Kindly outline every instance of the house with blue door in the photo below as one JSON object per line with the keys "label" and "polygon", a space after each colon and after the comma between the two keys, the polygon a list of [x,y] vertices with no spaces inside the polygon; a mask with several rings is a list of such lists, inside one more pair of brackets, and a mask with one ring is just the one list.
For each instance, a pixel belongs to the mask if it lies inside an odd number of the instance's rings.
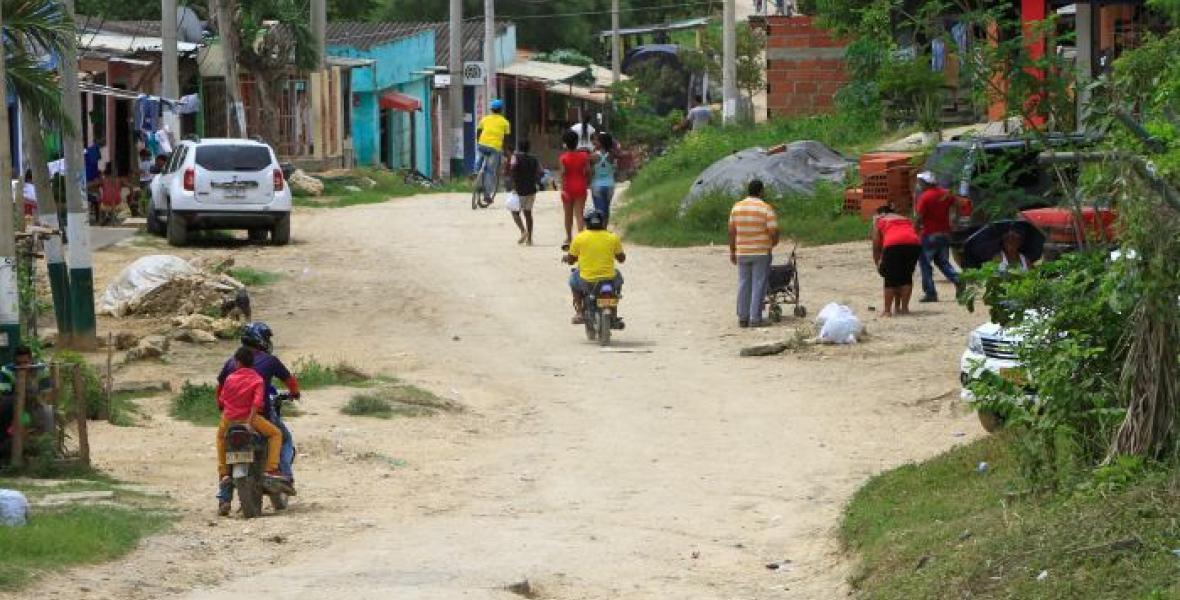
{"label": "house with blue door", "polygon": [[351,128],[355,163],[364,166],[383,166],[393,169],[411,169],[427,177],[434,178],[432,127],[432,70],[435,64],[436,28],[428,24],[381,22],[377,23],[331,22],[327,31],[327,53],[332,56],[373,61],[369,66],[352,70],[350,95],[352,108],[347,126]]}

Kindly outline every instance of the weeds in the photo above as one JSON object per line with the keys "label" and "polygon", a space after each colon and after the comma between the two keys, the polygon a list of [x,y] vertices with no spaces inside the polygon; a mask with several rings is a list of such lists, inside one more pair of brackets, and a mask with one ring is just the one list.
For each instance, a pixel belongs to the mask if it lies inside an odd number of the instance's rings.
{"label": "weeds", "polygon": [[282,278],[282,274],[275,272],[257,269],[250,267],[237,267],[229,269],[228,274],[236,280],[249,287],[257,287],[270,285],[278,281]]}
{"label": "weeds", "polygon": [[139,399],[149,398],[155,396],[156,392],[145,391],[141,392],[121,392],[112,394],[109,418],[111,424],[121,427],[131,427],[136,425],[136,418],[141,415],[141,409],[135,401]]}
{"label": "weeds", "polygon": [[302,389],[308,390],[336,386],[364,387],[382,379],[381,377],[374,377],[343,361],[339,361],[334,364],[321,363],[313,357],[302,357],[293,364],[296,376]]}
{"label": "weeds", "polygon": [[470,191],[469,185],[465,183],[446,184],[435,188],[426,188],[417,184],[406,183],[400,174],[385,170],[375,169],[359,169],[351,176],[324,179],[324,194],[320,197],[296,196],[293,203],[297,206],[324,208],[335,208],[384,202],[397,197],[404,197],[427,193],[438,193],[456,191]]}
{"label": "weeds", "polygon": [[451,412],[462,410],[460,406],[419,387],[402,383],[392,383],[375,390],[357,393],[340,409],[343,414],[354,416],[367,416],[384,419],[389,419],[401,416],[407,417],[430,416],[442,411]]}
{"label": "weeds", "polygon": [[220,420],[220,412],[217,406],[215,387],[209,384],[196,384],[186,381],[177,395],[173,398],[170,411],[170,415],[175,419],[188,421],[196,425],[205,426],[216,426]]}

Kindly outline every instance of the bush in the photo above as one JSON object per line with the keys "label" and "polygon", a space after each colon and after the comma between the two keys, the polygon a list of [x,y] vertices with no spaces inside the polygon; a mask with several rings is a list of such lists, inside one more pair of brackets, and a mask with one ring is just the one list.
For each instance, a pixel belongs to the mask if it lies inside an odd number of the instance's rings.
{"label": "bush", "polygon": [[249,267],[236,267],[229,270],[228,274],[235,279],[248,287],[269,285],[274,283],[282,278],[282,274],[270,271],[261,270]]}
{"label": "bush", "polygon": [[392,383],[375,390],[355,394],[341,409],[341,413],[353,416],[369,416],[384,419],[388,419],[398,416],[416,417],[433,415],[440,411],[462,411],[461,406],[416,386],[402,383]]}
{"label": "bush", "polygon": [[373,377],[342,361],[331,364],[322,363],[313,357],[300,357],[293,365],[295,374],[302,389],[308,390],[334,386],[363,386],[375,381]]}
{"label": "bush", "polygon": [[173,398],[170,413],[173,418],[188,421],[199,426],[216,426],[220,421],[220,412],[217,406],[216,395],[216,388],[209,384],[196,384],[186,381],[177,395]]}
{"label": "bush", "polygon": [[81,354],[71,351],[59,351],[54,355],[53,360],[61,364],[59,371],[60,377],[60,386],[59,411],[69,413],[75,406],[75,394],[72,367],[77,364],[81,367],[87,419],[97,419],[104,411],[106,402],[102,380],[96,368],[89,364]]}

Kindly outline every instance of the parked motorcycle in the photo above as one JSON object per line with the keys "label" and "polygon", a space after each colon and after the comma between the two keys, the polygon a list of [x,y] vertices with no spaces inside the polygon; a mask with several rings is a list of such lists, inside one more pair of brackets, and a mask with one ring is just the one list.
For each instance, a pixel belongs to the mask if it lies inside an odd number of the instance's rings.
{"label": "parked motorcycle", "polygon": [[621,297],[612,281],[603,281],[595,284],[584,294],[582,303],[585,329],[587,338],[592,341],[597,340],[601,346],[609,346],[612,330],[621,330],[625,328],[623,321],[617,316],[618,308]]}
{"label": "parked motorcycle", "polygon": [[[265,475],[265,468],[267,453],[266,439],[243,424],[233,424],[225,432],[226,452],[226,462],[231,474],[233,487],[236,491],[242,513],[245,518],[254,518],[262,515],[262,501],[264,496],[269,498],[272,506],[276,511],[287,508],[289,488],[280,482],[270,481]],[[291,398],[290,394],[283,393],[272,396],[276,409]]]}

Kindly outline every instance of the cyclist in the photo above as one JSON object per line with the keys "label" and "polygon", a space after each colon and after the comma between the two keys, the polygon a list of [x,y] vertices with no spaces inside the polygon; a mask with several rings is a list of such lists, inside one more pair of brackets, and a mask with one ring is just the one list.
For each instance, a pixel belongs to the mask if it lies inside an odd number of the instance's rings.
{"label": "cyclist", "polygon": [[[489,171],[484,175],[495,174],[500,167],[500,158],[504,149],[505,140],[511,133],[511,123],[502,115],[503,107],[503,101],[495,98],[490,104],[491,113],[483,117],[478,124],[476,133],[477,137],[478,151],[476,159],[475,170],[477,174],[483,169],[485,161],[490,160]],[[484,185],[485,203],[491,204],[491,185]],[[495,181],[494,177],[486,177],[484,181]]]}

